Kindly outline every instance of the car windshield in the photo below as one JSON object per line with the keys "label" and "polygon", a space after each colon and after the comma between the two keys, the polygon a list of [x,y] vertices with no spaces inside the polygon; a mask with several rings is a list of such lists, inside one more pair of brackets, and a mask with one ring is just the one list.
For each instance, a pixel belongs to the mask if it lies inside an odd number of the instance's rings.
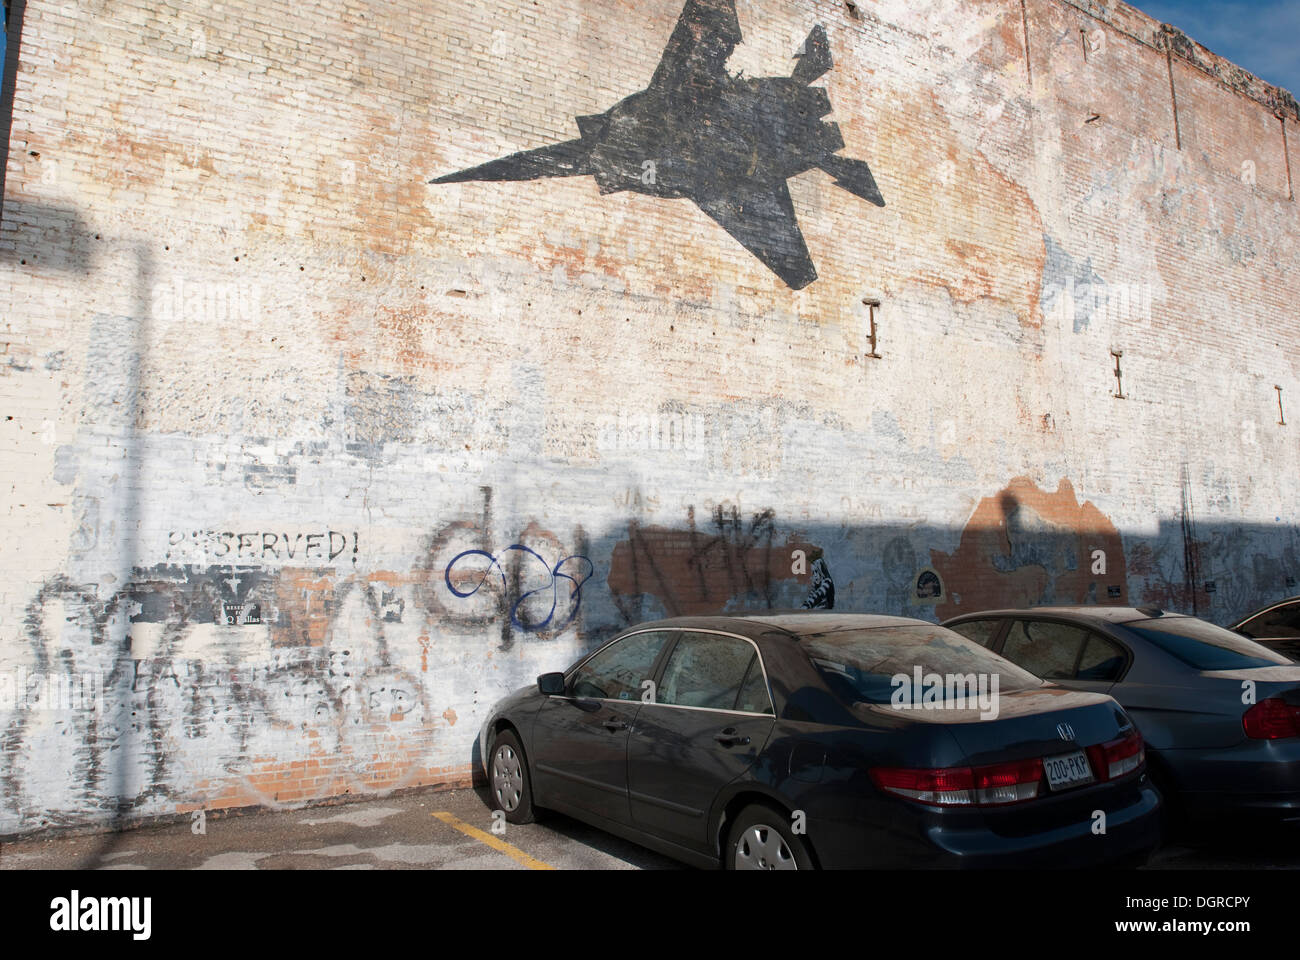
{"label": "car windshield", "polygon": [[1189,617],[1178,617],[1165,620],[1150,620],[1124,624],[1125,628],[1137,634],[1176,658],[1197,670],[1227,670],[1278,665],[1294,665],[1294,661],[1262,645],[1240,635],[1198,619]]}
{"label": "car windshield", "polygon": [[[905,677],[913,684],[918,673],[927,685],[930,677],[937,675],[946,681],[951,677],[986,677],[998,676],[998,690],[1003,693],[1041,687],[1044,683],[1039,678],[955,632],[939,626],[925,627],[918,625],[849,629],[806,635],[801,638],[801,644],[832,690],[847,702],[889,703],[894,692],[900,688],[894,678]],[[942,700],[961,687],[945,682],[935,692]]]}

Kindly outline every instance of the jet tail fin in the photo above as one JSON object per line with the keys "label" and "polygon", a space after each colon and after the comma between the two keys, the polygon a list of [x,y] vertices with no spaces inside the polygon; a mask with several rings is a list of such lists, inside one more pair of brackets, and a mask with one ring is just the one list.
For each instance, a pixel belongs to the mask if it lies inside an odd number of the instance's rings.
{"label": "jet tail fin", "polygon": [[875,181],[868,164],[863,161],[831,154],[826,156],[819,164],[820,168],[835,178],[836,185],[879,207],[885,206],[885,202]]}
{"label": "jet tail fin", "polygon": [[795,55],[798,61],[792,73],[792,79],[804,85],[812,83],[832,68],[832,59],[826,32],[820,24],[813,28],[805,42],[803,51]]}

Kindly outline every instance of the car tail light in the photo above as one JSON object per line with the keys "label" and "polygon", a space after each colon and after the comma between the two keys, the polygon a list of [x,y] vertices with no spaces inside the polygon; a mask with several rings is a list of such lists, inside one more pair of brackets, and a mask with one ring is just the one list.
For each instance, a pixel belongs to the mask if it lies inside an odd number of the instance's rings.
{"label": "car tail light", "polygon": [[873,782],[883,791],[921,803],[942,806],[995,806],[1032,799],[1038,795],[1043,769],[1041,759],[1035,759],[983,766],[931,769],[875,768],[869,771]]}
{"label": "car tail light", "polygon": [[1145,760],[1144,742],[1140,734],[1135,730],[1124,737],[1086,748],[1095,773],[1099,780],[1105,781],[1118,779],[1139,768]]}
{"label": "car tail light", "polygon": [[1243,717],[1243,727],[1247,737],[1254,739],[1279,739],[1300,736],[1300,708],[1275,698],[1269,698],[1257,702],[1246,711]]}

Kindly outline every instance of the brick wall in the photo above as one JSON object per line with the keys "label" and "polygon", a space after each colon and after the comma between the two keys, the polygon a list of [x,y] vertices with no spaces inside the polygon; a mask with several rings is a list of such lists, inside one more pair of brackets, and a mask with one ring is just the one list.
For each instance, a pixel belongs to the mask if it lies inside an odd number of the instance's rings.
{"label": "brick wall", "polygon": [[[1047,0],[735,3],[740,42],[722,72],[719,49],[691,48],[671,62],[694,79],[593,133],[577,124],[648,88],[681,20],[726,33],[728,2],[276,2],[223,4],[29,0],[24,14],[0,237],[0,386],[6,490],[0,542],[0,698],[0,724],[0,834],[56,825],[99,826],[220,806],[298,804],[469,779],[477,727],[494,700],[644,617],[803,603],[821,569],[834,580],[836,609],[939,617],[994,604],[1048,601],[1152,601],[1222,620],[1295,590],[1300,369],[1296,359],[1297,212],[1286,162],[1297,163],[1296,101],[1122,4]],[[578,138],[583,156],[512,161],[511,174],[428,183],[501,157]],[[831,155],[868,164],[883,207],[815,166]],[[75,679],[98,709],[61,709],[47,678]],[[816,69],[818,24],[833,67],[808,82],[765,82]],[[791,210],[780,207],[779,165],[788,164]]]}

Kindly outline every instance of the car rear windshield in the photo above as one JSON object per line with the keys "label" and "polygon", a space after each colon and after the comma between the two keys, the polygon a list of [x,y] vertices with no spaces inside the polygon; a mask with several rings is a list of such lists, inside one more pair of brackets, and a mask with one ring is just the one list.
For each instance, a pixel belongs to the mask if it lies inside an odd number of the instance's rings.
{"label": "car rear windshield", "polygon": [[1124,624],[1125,628],[1137,634],[1181,661],[1198,670],[1227,670],[1278,665],[1295,665],[1290,659],[1262,645],[1235,633],[1201,620],[1189,617],[1178,617],[1165,620],[1150,620]]}
{"label": "car rear windshield", "polygon": [[941,627],[890,626],[867,629],[847,629],[808,635],[801,638],[801,644],[832,690],[848,702],[889,703],[892,695],[899,687],[893,680],[901,675],[913,682],[919,668],[924,684],[928,675],[957,676],[998,677],[999,693],[1038,688],[1044,684],[1039,678],[955,632]]}

